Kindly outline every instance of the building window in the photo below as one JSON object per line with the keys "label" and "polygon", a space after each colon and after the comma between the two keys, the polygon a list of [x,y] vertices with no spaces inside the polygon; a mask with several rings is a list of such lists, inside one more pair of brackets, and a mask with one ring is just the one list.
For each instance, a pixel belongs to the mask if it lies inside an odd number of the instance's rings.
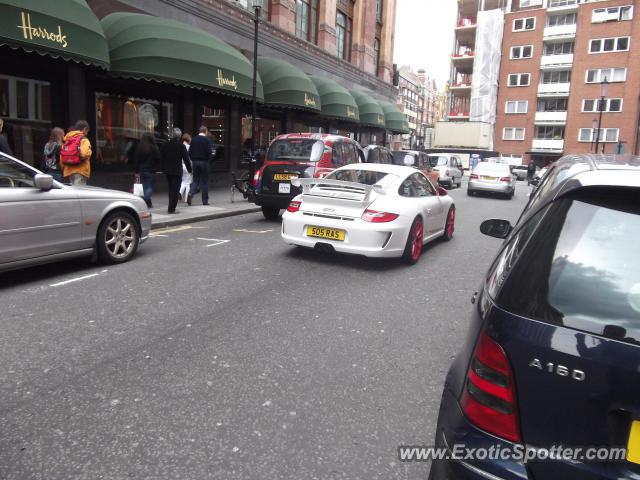
{"label": "building window", "polygon": [[[618,142],[619,134],[619,128],[600,128],[599,142]],[[578,142],[595,142],[596,138],[595,131],[597,129],[589,128],[581,128],[579,131],[579,135]]]}
{"label": "building window", "polygon": [[508,87],[524,86],[528,86],[530,83],[530,73],[522,73],[518,74],[508,74]]}
{"label": "building window", "polygon": [[536,17],[530,17],[526,18],[515,19],[513,22],[513,32],[525,31],[534,30],[536,23]]}
{"label": "building window", "polygon": [[551,99],[542,99],[538,100],[537,107],[537,112],[567,112],[568,102],[566,98],[553,98]]}
{"label": "building window", "polygon": [[547,26],[551,27],[553,26],[572,25],[576,25],[576,13],[568,13],[570,14],[552,15],[549,16],[547,22]]}
{"label": "building window", "polygon": [[383,0],[376,0],[376,16],[377,22],[382,23],[383,15]]}
{"label": "building window", "polygon": [[317,43],[318,2],[319,0],[296,0],[296,36],[312,43]]}
{"label": "building window", "polygon": [[505,108],[505,113],[510,114],[522,114],[527,113],[528,109],[528,101],[521,100],[519,101],[507,101]]}
{"label": "building window", "polygon": [[[608,99],[604,99],[603,112],[621,112],[622,108],[623,98],[610,98]],[[583,99],[582,112],[599,112],[598,104],[602,99]]]}
{"label": "building window", "polygon": [[503,140],[508,141],[520,141],[524,140],[525,136],[525,128],[519,127],[505,127],[503,130]]}
{"label": "building window", "polygon": [[543,72],[541,79],[541,83],[546,84],[569,83],[571,80],[571,70],[564,70],[562,71],[549,71]]}
{"label": "building window", "polygon": [[524,59],[532,57],[533,47],[531,44],[526,46],[517,46],[511,47],[510,54],[510,59]]}
{"label": "building window", "polygon": [[544,55],[555,55],[574,54],[574,42],[564,42],[562,43],[546,43],[544,46]]}
{"label": "building window", "polygon": [[597,8],[592,11],[592,23],[600,23],[616,21],[627,21],[633,18],[633,6],[618,6],[620,7]]}
{"label": "building window", "polygon": [[502,159],[506,160],[509,165],[521,165],[522,163],[522,155],[520,154],[502,154],[501,157]]}
{"label": "building window", "polygon": [[629,49],[630,37],[610,37],[612,38],[591,39],[590,42],[589,53],[604,53],[624,51],[628,51]]}
{"label": "building window", "polygon": [[380,65],[380,41],[377,37],[374,41],[374,53],[375,69],[375,73],[376,77],[379,73]]}
{"label": "building window", "polygon": [[352,19],[345,14],[338,10],[337,12],[336,25],[336,31],[337,53],[338,57],[349,62],[351,59],[351,46],[352,24]]}
{"label": "building window", "polygon": [[565,6],[578,4],[578,0],[549,0],[548,2],[548,6],[549,8]]}
{"label": "building window", "polygon": [[519,5],[520,8],[526,8],[538,6],[541,6],[543,2],[542,0],[520,0]]}
{"label": "building window", "polygon": [[563,140],[565,132],[565,126],[537,126],[535,132],[535,139],[546,140]]}
{"label": "building window", "polygon": [[622,82],[626,81],[627,68],[610,68],[590,69],[586,71],[586,76],[585,83],[600,83],[606,80],[610,83],[613,82]]}

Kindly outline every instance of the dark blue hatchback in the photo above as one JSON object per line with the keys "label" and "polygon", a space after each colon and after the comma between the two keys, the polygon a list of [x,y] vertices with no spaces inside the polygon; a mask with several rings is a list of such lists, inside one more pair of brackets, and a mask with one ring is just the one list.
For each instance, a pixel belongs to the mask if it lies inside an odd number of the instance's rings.
{"label": "dark blue hatchback", "polygon": [[[474,307],[467,339],[448,372],[441,403],[436,434],[436,445],[452,451],[462,445],[469,450],[483,447],[507,453],[497,456],[477,455],[432,463],[430,479],[527,479],[546,480],[640,479],[640,159],[636,157],[606,156],[565,156],[552,165],[536,189],[515,226],[504,220],[486,220],[480,228],[485,234],[506,239],[473,300]],[[522,451],[540,452],[555,446],[583,448],[571,458],[544,460],[544,455],[530,462],[508,453]],[[606,454],[604,450],[587,450],[593,447],[627,449],[620,461],[603,461],[601,457],[586,459],[586,453]]]}

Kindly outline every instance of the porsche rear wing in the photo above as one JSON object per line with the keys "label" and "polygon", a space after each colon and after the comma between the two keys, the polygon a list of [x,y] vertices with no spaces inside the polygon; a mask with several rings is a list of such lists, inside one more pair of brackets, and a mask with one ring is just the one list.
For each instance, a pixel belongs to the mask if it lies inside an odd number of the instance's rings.
{"label": "porsche rear wing", "polygon": [[[337,198],[347,200],[351,200],[366,203],[370,202],[370,196],[373,191],[384,196],[384,190],[379,184],[369,185],[353,182],[329,179],[315,178],[300,178],[290,180],[293,186],[302,187],[302,194],[308,196],[330,198]],[[319,188],[312,192],[312,187],[321,187]],[[362,195],[362,198],[352,198],[358,195]]]}

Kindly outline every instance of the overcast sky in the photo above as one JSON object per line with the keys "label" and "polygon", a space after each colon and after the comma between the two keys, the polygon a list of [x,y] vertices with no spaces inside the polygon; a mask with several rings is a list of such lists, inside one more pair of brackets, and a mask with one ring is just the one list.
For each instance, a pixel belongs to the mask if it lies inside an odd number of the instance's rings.
{"label": "overcast sky", "polygon": [[436,79],[438,89],[443,90],[445,83],[449,78],[450,56],[452,51],[454,30],[456,18],[457,4],[456,0],[397,0],[397,16],[395,32],[395,38],[394,61],[398,66],[409,65],[416,71],[420,68],[424,68],[429,76]]}

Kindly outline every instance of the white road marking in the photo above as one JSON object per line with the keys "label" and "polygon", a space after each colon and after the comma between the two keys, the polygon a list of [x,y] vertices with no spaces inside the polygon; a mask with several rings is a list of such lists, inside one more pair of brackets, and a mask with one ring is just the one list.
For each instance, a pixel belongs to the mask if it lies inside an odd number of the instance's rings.
{"label": "white road marking", "polygon": [[274,229],[258,230],[238,229],[233,229],[234,232],[253,233],[262,234],[270,232],[274,231],[272,230]]}
{"label": "white road marking", "polygon": [[158,234],[150,233],[149,236],[152,237],[159,237],[168,238],[168,235]]}
{"label": "white road marking", "polygon": [[99,275],[99,273],[95,273],[93,274],[87,275],[60,282],[48,285],[51,287],[56,287],[61,286],[75,282],[84,280],[90,278],[95,277]]}
{"label": "white road marking", "polygon": [[224,244],[230,242],[230,240],[224,240],[211,238],[207,238],[197,237],[198,240],[208,241],[215,242],[204,246],[206,247],[210,247]]}

